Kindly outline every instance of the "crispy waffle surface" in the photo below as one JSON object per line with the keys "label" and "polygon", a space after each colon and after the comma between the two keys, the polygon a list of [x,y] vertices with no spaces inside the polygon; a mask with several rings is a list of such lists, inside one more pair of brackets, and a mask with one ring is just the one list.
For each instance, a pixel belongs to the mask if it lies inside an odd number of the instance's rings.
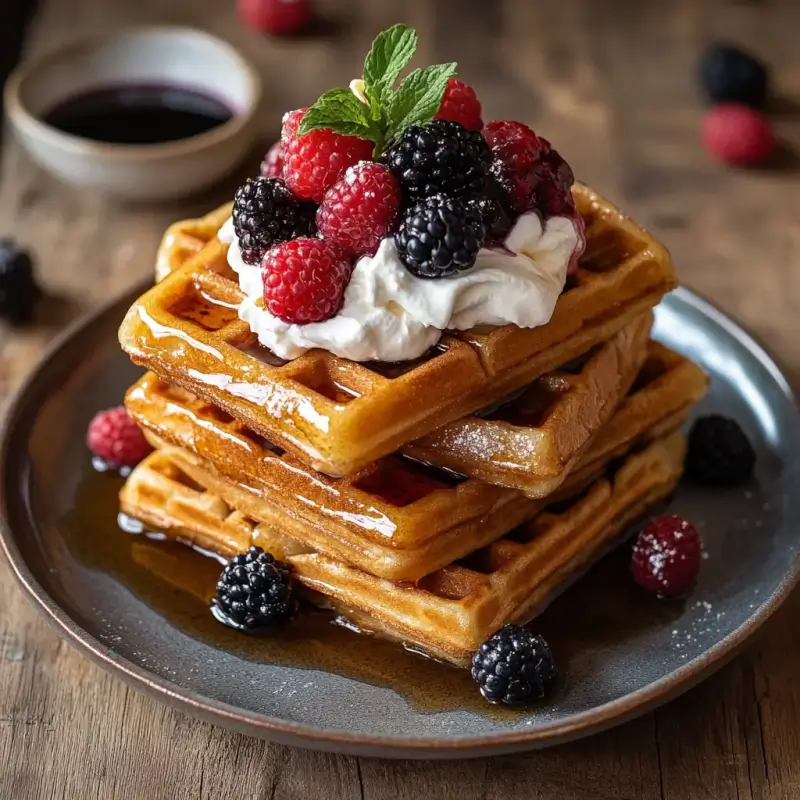
{"label": "crispy waffle surface", "polygon": [[122,492],[123,511],[171,536],[229,557],[254,543],[289,561],[299,582],[310,591],[312,603],[331,608],[361,629],[403,642],[406,646],[460,666],[468,666],[472,652],[492,633],[507,622],[530,620],[617,542],[626,528],[672,492],[681,474],[685,448],[682,434],[675,433],[632,453],[589,485],[583,493],[546,509],[508,535],[431,574],[416,583],[389,581],[319,553],[269,525],[261,524],[230,506],[203,483],[201,470],[190,476],[172,459],[173,450],[156,451],[134,470]]}
{"label": "crispy waffle surface", "polygon": [[[336,479],[313,472],[213,406],[148,373],[131,389],[126,400],[129,410],[156,447],[174,446],[174,458],[190,476],[197,469],[213,473],[219,480],[215,490],[228,503],[261,522],[286,531],[291,537],[319,552],[391,580],[415,580],[495,540],[537,512],[545,503],[474,479],[460,479],[443,470],[426,468],[406,458],[389,456],[351,477]],[[609,460],[619,457],[629,449],[670,433],[682,424],[694,404],[703,396],[708,378],[692,362],[658,344],[650,342],[647,358],[626,398],[591,443],[563,488],[568,492],[594,478]]]}
{"label": "crispy waffle surface", "polygon": [[576,275],[571,278],[549,324],[531,330],[510,326],[445,334],[435,349],[423,358],[399,364],[355,363],[318,349],[285,363],[261,346],[236,311],[243,296],[226,261],[226,249],[215,236],[201,251],[146,293],[130,309],[120,329],[120,343],[133,360],[173,384],[184,387],[323,472],[344,476],[451,422],[485,408],[604,342],[653,305],[677,283],[667,250],[609,202],[586,187],[575,186],[575,197],[587,226],[587,248]]}

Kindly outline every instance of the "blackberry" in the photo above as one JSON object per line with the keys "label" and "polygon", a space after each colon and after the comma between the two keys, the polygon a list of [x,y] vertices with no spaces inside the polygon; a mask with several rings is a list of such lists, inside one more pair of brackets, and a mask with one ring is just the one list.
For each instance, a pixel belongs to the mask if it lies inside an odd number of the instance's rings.
{"label": "blackberry", "polygon": [[216,594],[212,608],[215,617],[222,622],[238,629],[247,630],[256,628],[277,626],[289,620],[296,610],[296,602],[293,596],[289,565],[279,561],[258,547],[252,546],[247,553],[238,555],[231,559],[224,568],[216,588]]}
{"label": "blackberry", "polygon": [[736,421],[719,415],[712,415],[696,420],[690,432],[686,467],[687,475],[694,483],[716,486],[728,486],[745,482],[752,474],[757,456],[751,443]]}
{"label": "blackberry", "polygon": [[465,200],[436,195],[420,201],[406,212],[394,237],[400,258],[411,273],[421,278],[440,278],[472,267],[485,238],[485,229],[481,214]]}
{"label": "blackberry", "polygon": [[253,265],[259,264],[265,253],[273,245],[296,238],[315,235],[316,229],[315,217],[316,205],[296,199],[281,179],[259,177],[254,179],[249,179],[236,192],[232,216],[235,230],[245,263]]}
{"label": "blackberry", "polygon": [[407,198],[413,201],[441,193],[452,196],[479,195],[484,192],[489,165],[491,161],[491,151],[481,131],[468,130],[459,123],[446,120],[434,120],[423,125],[412,125],[404,130],[399,141],[390,148],[385,157],[385,161],[398,180]]}
{"label": "blackberry", "polygon": [[507,624],[486,641],[473,656],[471,673],[485,699],[492,703],[501,703],[509,705],[522,705],[537,702],[547,697],[553,689],[558,679],[558,671],[550,649],[542,637],[534,635],[519,625]]}
{"label": "blackberry", "polygon": [[699,76],[706,99],[709,104],[724,102],[739,102],[757,109],[763,109],[766,103],[768,91],[768,70],[762,62],[750,54],[737,47],[722,43],[717,43],[709,46],[701,58],[699,66]]}
{"label": "blackberry", "polygon": [[33,319],[36,303],[42,293],[36,283],[33,271],[33,264],[29,254],[10,239],[0,239],[0,317],[5,317],[13,323],[18,324],[29,322]]}
{"label": "blackberry", "polygon": [[467,205],[480,214],[484,224],[485,232],[485,244],[498,246],[503,244],[512,226],[512,216],[505,204],[505,194],[501,186],[495,181],[493,177],[489,176],[485,195],[470,198]]}

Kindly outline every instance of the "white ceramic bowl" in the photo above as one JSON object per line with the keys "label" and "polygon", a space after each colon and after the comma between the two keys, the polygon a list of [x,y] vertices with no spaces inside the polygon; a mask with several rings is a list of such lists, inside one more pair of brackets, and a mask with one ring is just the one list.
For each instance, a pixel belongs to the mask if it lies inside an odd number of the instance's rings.
{"label": "white ceramic bowl", "polygon": [[[75,185],[98,188],[118,196],[138,200],[163,200],[184,196],[208,186],[230,173],[252,145],[256,131],[256,113],[262,91],[257,73],[232,46],[201,31],[184,28],[158,27],[134,29],[106,37],[77,42],[46,56],[22,64],[10,77],[5,87],[5,108],[17,137],[36,162],[57,177]],[[122,85],[167,85],[195,91],[222,101],[234,112],[230,120],[202,134],[166,143],[139,145],[104,143],[68,134],[43,122],[43,116],[65,101],[93,90],[111,88]]]}

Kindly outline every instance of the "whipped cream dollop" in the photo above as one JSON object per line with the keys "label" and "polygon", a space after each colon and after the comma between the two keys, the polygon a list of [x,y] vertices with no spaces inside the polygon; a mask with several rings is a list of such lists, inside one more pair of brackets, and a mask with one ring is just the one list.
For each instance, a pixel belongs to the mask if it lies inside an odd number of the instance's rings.
{"label": "whipped cream dollop", "polygon": [[444,329],[465,330],[480,325],[500,326],[511,323],[527,329],[548,323],[566,280],[568,265],[581,239],[573,220],[556,215],[543,222],[535,212],[520,215],[505,241],[503,249],[481,248],[475,264],[470,270],[440,279],[421,279],[411,274],[401,262],[392,236],[383,239],[375,256],[362,258],[356,263],[338,315],[323,322],[302,325],[286,323],[273,315],[263,306],[262,269],[244,263],[231,219],[219,230],[219,240],[229,245],[228,262],[237,275],[245,297],[238,312],[263,345],[283,359],[291,360],[314,348],[323,348],[338,356],[357,361],[400,361],[418,358],[438,342]]}

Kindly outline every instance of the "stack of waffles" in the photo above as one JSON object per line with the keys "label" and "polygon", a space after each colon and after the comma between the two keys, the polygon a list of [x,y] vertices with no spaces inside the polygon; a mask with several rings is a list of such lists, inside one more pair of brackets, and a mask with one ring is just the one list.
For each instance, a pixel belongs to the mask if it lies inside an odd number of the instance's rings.
{"label": "stack of waffles", "polygon": [[203,219],[177,224],[167,232],[157,263],[158,283],[132,306],[120,330],[121,344],[135,362],[150,370],[130,389],[125,404],[155,449],[132,473],[121,494],[122,510],[151,528],[226,557],[256,545],[289,562],[311,602],[334,610],[354,627],[397,640],[411,648],[463,667],[484,639],[508,622],[527,621],[617,542],[631,525],[671,493],[681,474],[684,456],[683,422],[706,389],[706,377],[694,364],[650,339],[653,306],[677,283],[664,247],[598,194],[579,184],[573,191],[586,225],[587,249],[546,326],[528,330],[512,326],[445,334],[433,352],[416,361],[397,364],[351,362],[317,349],[286,363],[261,346],[236,311],[243,296],[216,233],[231,210],[226,206]]}

